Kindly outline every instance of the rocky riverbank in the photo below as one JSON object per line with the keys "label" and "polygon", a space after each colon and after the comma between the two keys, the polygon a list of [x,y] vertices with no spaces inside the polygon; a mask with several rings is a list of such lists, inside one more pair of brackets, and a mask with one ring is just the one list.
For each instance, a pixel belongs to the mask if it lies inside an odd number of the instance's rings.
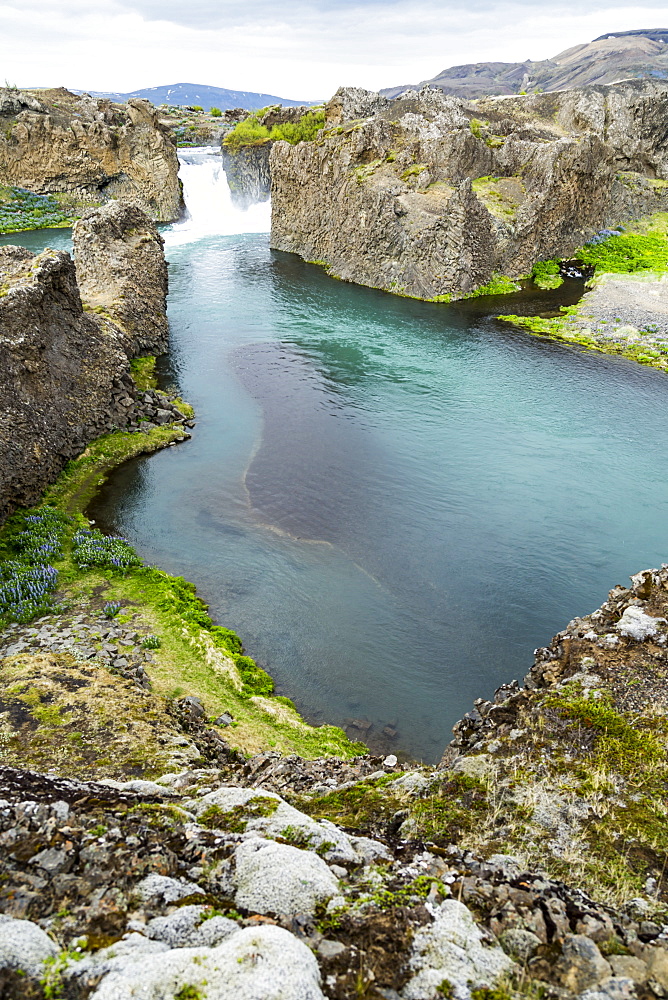
{"label": "rocky riverbank", "polygon": [[619,356],[668,373],[668,274],[645,271],[630,274],[604,273],[596,276],[578,304],[563,310],[558,314],[525,317],[502,313],[498,318],[535,334]]}

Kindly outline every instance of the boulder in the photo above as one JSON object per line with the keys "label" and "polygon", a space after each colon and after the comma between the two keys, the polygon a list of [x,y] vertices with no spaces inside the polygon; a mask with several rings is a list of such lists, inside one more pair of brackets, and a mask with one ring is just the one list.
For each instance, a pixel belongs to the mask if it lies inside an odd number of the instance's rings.
{"label": "boulder", "polygon": [[260,838],[252,838],[240,844],[235,851],[236,866],[235,881],[235,905],[255,913],[288,915],[305,914],[313,915],[318,904],[325,903],[339,893],[339,882],[323,860],[314,853]]}
{"label": "boulder", "polygon": [[60,950],[39,926],[28,920],[16,919],[10,916],[0,914],[0,975],[6,971],[15,971],[36,979],[42,976],[46,962],[56,956]]}
{"label": "boulder", "polygon": [[165,951],[154,955],[143,952],[135,956],[124,955],[107,963],[106,972],[100,983],[90,995],[90,1000],[118,1000],[122,997],[134,997],[138,1000],[168,1000],[179,997],[191,996],[203,1000],[287,1000],[324,1000],[317,962],[309,948],[286,930],[275,926],[242,929],[214,948],[184,948]]}
{"label": "boulder", "polygon": [[483,933],[467,907],[456,900],[448,899],[441,904],[433,924],[419,929],[415,935],[410,966],[413,974],[401,993],[402,1000],[431,1000],[439,995],[439,988],[446,980],[454,989],[454,995],[460,1000],[470,997],[470,988],[492,988],[500,976],[513,970],[516,966],[498,945],[486,946]]}

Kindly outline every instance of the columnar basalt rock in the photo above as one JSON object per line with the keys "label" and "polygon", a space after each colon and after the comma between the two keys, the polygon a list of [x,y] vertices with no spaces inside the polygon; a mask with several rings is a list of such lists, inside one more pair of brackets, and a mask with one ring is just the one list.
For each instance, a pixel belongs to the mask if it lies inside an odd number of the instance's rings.
{"label": "columnar basalt rock", "polygon": [[90,212],[77,222],[73,229],[73,244],[78,286],[83,300],[87,308],[105,310],[99,314],[108,316],[126,335],[126,350],[129,356],[163,353],[167,349],[168,325],[166,312],[167,280],[167,266],[163,251],[163,241],[155,226],[138,207],[111,201],[99,210]]}
{"label": "columnar basalt rock", "polygon": [[272,143],[267,142],[260,145],[244,146],[238,148],[222,146],[223,163],[234,204],[244,209],[255,203],[267,201],[270,197],[271,181],[269,162]]}
{"label": "columnar basalt rock", "polygon": [[[47,250],[37,256],[21,247],[0,247],[0,498],[0,522],[16,506],[36,502],[42,490],[56,478],[67,461],[81,452],[90,441],[109,430],[125,426],[132,415],[136,391],[129,369],[129,358],[142,353],[162,353],[167,344],[166,293],[166,269],[160,237],[154,225],[138,208],[113,203],[83,219],[75,235],[76,268],[68,253]],[[77,276],[87,301],[83,304]]]}
{"label": "columnar basalt rock", "polygon": [[327,125],[317,141],[291,146],[280,141],[272,148],[272,246],[325,264],[335,277],[425,299],[463,296],[485,285],[497,273],[516,279],[528,274],[537,260],[568,256],[599,229],[667,206],[668,156],[664,136],[668,86],[661,82],[632,81],[614,86],[527,97],[489,98],[467,103],[431,90],[410,93],[392,101],[361,91],[340,90],[327,107]]}
{"label": "columnar basalt rock", "polygon": [[37,92],[39,96],[0,89],[0,184],[21,187],[37,193],[69,193],[94,206],[111,198],[136,204],[152,218],[162,222],[177,219],[182,209],[182,197],[178,177],[178,158],[171,130],[160,123],[154,108],[148,101],[133,99],[126,105],[114,105],[108,100],[74,95],[65,90]]}

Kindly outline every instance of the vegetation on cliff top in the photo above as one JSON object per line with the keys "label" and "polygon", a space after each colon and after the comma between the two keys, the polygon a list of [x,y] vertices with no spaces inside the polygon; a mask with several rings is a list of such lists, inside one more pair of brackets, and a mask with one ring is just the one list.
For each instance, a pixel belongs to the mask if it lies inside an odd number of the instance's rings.
{"label": "vegetation on cliff top", "polygon": [[0,187],[0,233],[16,232],[44,228],[59,228],[71,226],[76,215],[72,205],[64,205],[63,200],[51,195],[39,195],[18,187]]}
{"label": "vegetation on cliff top", "polygon": [[267,142],[283,140],[293,145],[303,141],[311,141],[316,138],[320,130],[324,127],[325,117],[324,110],[316,110],[307,112],[296,122],[286,122],[275,125],[270,129],[258,120],[265,115],[268,109],[262,109],[242,121],[226,134],[223,141],[224,145],[233,149],[249,146],[261,145]]}

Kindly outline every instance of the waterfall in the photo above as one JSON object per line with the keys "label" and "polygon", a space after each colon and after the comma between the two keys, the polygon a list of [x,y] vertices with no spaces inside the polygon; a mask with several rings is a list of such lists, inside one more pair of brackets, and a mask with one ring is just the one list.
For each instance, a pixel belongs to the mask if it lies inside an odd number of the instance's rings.
{"label": "waterfall", "polygon": [[167,246],[174,246],[193,242],[207,236],[249,233],[264,233],[270,231],[271,209],[269,201],[252,205],[244,211],[233,204],[229,186],[220,153],[210,147],[196,147],[179,151],[179,176],[182,182],[186,213],[184,220],[171,226],[163,235]]}

